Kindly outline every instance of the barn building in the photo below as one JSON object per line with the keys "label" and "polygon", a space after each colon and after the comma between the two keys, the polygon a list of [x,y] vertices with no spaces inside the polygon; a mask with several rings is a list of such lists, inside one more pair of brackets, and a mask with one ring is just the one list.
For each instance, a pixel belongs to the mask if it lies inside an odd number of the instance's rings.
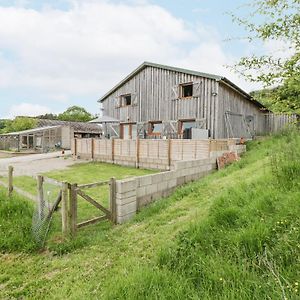
{"label": "barn building", "polygon": [[111,132],[112,137],[117,131],[117,136],[124,139],[147,138],[212,138],[216,139],[225,138],[250,138],[255,135],[259,135],[265,133],[265,117],[266,109],[263,105],[256,101],[247,93],[226,78],[221,76],[145,62],[98,100],[101,104],[104,114],[120,121],[120,125],[113,125]]}

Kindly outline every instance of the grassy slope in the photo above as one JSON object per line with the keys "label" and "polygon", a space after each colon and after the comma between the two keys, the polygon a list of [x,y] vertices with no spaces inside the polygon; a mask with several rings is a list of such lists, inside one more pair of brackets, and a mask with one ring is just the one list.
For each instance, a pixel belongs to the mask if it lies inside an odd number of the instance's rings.
{"label": "grassy slope", "polygon": [[[107,299],[249,299],[281,299],[284,292],[288,299],[297,299],[298,294],[297,285],[299,281],[299,202],[300,196],[299,187],[288,181],[289,188],[284,190],[275,182],[268,154],[274,149],[287,141],[291,143],[291,138],[281,137],[268,140],[263,143],[255,142],[250,145],[250,150],[243,160],[220,172],[211,175],[200,181],[189,184],[179,189],[169,198],[155,203],[143,211],[131,222],[125,225],[112,227],[107,222],[80,230],[77,240],[59,244],[51,242],[48,246],[48,250],[38,254],[2,254],[0,262],[0,267],[3,271],[0,275],[0,298],[17,297],[39,298],[47,294],[47,298],[62,299],[100,298]],[[295,153],[300,147],[299,137],[297,143],[289,146]],[[284,178],[279,176],[281,186],[285,183]],[[295,171],[294,177],[300,175]]]}

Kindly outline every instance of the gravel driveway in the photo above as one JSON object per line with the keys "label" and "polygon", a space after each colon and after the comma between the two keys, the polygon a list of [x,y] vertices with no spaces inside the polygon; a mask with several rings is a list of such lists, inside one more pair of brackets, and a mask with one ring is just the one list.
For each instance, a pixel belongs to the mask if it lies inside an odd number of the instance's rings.
{"label": "gravel driveway", "polygon": [[23,175],[34,176],[40,173],[48,172],[53,170],[57,170],[64,169],[78,162],[79,161],[74,161],[70,155],[72,151],[65,151],[64,155],[61,154],[61,152],[55,152],[42,154],[38,154],[0,159],[0,175],[5,176],[7,175],[8,166],[14,166],[14,175],[18,176]]}

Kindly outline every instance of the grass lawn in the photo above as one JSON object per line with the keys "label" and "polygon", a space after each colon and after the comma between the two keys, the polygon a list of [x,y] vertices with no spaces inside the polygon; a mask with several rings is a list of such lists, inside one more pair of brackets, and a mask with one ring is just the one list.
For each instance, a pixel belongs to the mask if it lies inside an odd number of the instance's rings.
{"label": "grass lawn", "polygon": [[[130,167],[125,167],[117,165],[105,163],[98,163],[88,163],[76,164],[64,170],[54,171],[43,174],[47,177],[55,179],[62,182],[65,181],[69,183],[85,184],[102,181],[106,181],[113,177],[117,179],[122,179],[136,176],[140,176],[154,173],[157,171],[142,169],[138,169]],[[100,211],[92,205],[87,202],[80,197],[78,197],[78,222],[99,216]],[[37,193],[37,184],[35,178],[27,176],[18,176],[14,178],[14,185],[34,195]],[[107,208],[109,205],[109,188],[107,184],[105,186],[88,189],[85,192]],[[54,203],[54,202],[59,192],[59,187],[44,182],[44,196],[47,202]],[[57,222],[61,222],[58,219]]]}
{"label": "grass lawn", "polygon": [[[42,252],[29,252],[24,249],[4,249],[0,257],[0,298],[18,298],[39,299],[45,296],[49,299],[223,299],[299,299],[300,269],[300,233],[299,229],[300,197],[299,179],[300,175],[300,139],[298,135],[284,135],[268,139],[263,142],[253,142],[248,145],[249,151],[242,160],[223,170],[210,175],[203,179],[181,187],[172,195],[166,199],[154,203],[140,212],[135,219],[125,225],[113,226],[107,222],[80,229],[76,239],[61,241],[51,238]],[[70,174],[76,181],[82,179]],[[5,241],[5,236],[0,232],[0,237]],[[24,235],[24,244],[28,243]],[[57,173],[51,176],[61,176]]]}

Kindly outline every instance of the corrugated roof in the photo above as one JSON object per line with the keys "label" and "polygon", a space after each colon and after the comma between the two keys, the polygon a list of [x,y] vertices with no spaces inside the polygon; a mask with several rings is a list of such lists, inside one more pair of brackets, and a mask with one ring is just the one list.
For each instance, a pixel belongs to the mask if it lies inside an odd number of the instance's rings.
{"label": "corrugated roof", "polygon": [[218,75],[212,74],[186,69],[175,67],[159,64],[149,62],[145,62],[142,64],[132,72],[115,86],[99,99],[98,102],[102,102],[103,101],[120,87],[128,81],[145,68],[147,67],[151,67],[158,68],[171,71],[183,73],[191,75],[203,77],[211,79],[218,81],[222,81],[238,91],[246,97],[250,101],[254,104],[261,108],[266,109],[266,107],[262,105],[262,104],[255,100],[246,92],[229,80],[226,77]]}
{"label": "corrugated roof", "polygon": [[69,126],[74,129],[74,131],[78,132],[93,133],[99,133],[102,131],[100,126],[99,125],[90,123],[88,122],[73,122],[56,120],[40,119],[38,121],[38,125],[39,127],[52,126]]}
{"label": "corrugated roof", "polygon": [[14,136],[28,134],[35,133],[40,131],[49,130],[61,127],[62,126],[44,126],[46,127],[41,127],[27,130],[15,132],[5,133],[0,135],[1,136]]}

